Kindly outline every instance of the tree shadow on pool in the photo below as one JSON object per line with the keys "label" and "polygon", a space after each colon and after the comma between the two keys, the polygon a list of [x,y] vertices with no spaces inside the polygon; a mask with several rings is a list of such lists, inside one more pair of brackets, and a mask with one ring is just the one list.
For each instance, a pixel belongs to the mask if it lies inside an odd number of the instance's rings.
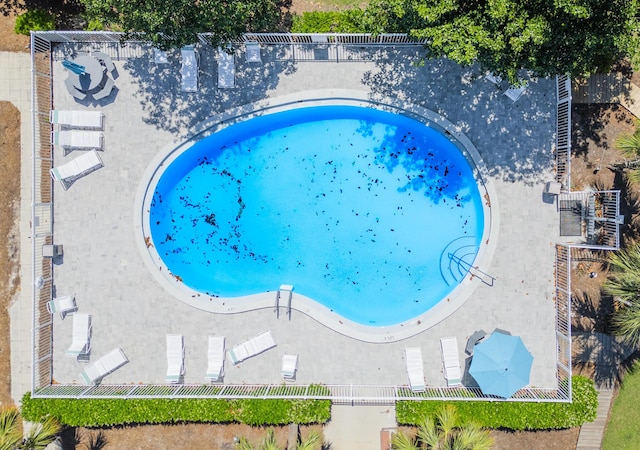
{"label": "tree shadow on pool", "polygon": [[508,182],[523,182],[529,186],[544,181],[553,166],[553,152],[556,113],[555,80],[530,78],[525,73],[521,74],[528,82],[525,92],[515,103],[503,94],[508,85],[502,83],[498,87],[487,81],[478,66],[462,67],[448,59],[422,60],[428,51],[420,47],[388,47],[371,51],[370,60],[375,63],[376,68],[366,72],[361,82],[370,88],[372,100],[384,101],[391,98],[397,102],[422,106],[445,117],[470,139],[481,155],[490,175]]}

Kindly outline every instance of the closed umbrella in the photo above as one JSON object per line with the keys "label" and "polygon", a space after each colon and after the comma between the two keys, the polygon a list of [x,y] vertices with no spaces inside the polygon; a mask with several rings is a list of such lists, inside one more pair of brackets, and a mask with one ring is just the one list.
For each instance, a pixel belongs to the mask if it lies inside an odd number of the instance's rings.
{"label": "closed umbrella", "polygon": [[508,398],[524,386],[528,385],[533,358],[520,337],[494,331],[487,339],[475,346],[471,363],[469,373],[476,381],[484,394]]}
{"label": "closed umbrella", "polygon": [[80,75],[85,74],[85,67],[76,63],[72,61],[67,60],[63,60],[62,65],[68,70],[69,70],[74,73]]}

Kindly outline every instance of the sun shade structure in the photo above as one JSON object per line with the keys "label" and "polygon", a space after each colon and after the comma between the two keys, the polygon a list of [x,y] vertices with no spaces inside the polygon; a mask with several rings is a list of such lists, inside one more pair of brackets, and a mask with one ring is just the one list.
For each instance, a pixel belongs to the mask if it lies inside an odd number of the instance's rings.
{"label": "sun shade structure", "polygon": [[532,356],[519,336],[513,336],[495,331],[482,342],[475,346],[471,363],[469,373],[476,381],[484,394],[506,398],[510,397],[520,389],[528,384],[533,360]]}

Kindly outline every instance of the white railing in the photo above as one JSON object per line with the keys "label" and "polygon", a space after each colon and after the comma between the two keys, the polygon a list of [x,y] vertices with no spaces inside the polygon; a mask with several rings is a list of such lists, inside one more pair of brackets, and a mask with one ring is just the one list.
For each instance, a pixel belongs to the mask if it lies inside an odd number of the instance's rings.
{"label": "white railing", "polygon": [[[33,173],[32,206],[33,297],[33,335],[32,398],[43,398],[251,398],[327,399],[340,404],[391,404],[400,400],[468,400],[546,402],[571,402],[570,256],[565,245],[556,248],[556,283],[557,389],[529,388],[521,389],[509,400],[485,396],[478,388],[456,387],[429,387],[425,392],[415,393],[406,386],[332,385],[168,385],[160,384],[83,386],[78,384],[52,384],[52,320],[45,307],[52,295],[52,260],[42,257],[42,245],[53,243],[53,212],[52,183],[48,171],[52,167],[51,126],[48,120],[52,102],[52,42],[73,42],[93,44],[110,44],[120,42],[120,34],[101,32],[32,32],[31,43],[32,77],[32,117],[34,128],[32,143]],[[326,39],[340,48],[350,45],[375,44],[381,46],[403,44],[420,45],[424,43],[411,41],[406,35],[382,35],[386,36],[328,34]],[[266,44],[278,45],[277,39],[287,39],[292,43],[296,39],[307,40],[308,35],[270,34],[253,34],[245,36]],[[557,94],[565,97],[571,81],[559,76]],[[570,114],[563,117],[563,130],[570,132]],[[570,133],[565,148],[570,149]]]}
{"label": "white railing", "polygon": [[53,243],[53,207],[52,186],[49,170],[52,165],[52,150],[50,142],[51,128],[49,121],[49,112],[52,102],[51,43],[32,34],[31,39],[31,92],[33,132],[32,139],[32,170],[31,201],[32,209],[31,213],[32,277],[33,282],[32,305],[33,340],[32,345],[32,389],[50,385],[52,378],[52,365],[53,329],[51,317],[46,308],[46,304],[52,297],[53,278],[51,259],[44,258],[42,252],[43,245]]}
{"label": "white railing", "polygon": [[567,75],[556,76],[557,116],[556,145],[556,181],[560,182],[568,189],[570,189],[571,155],[571,80]]}

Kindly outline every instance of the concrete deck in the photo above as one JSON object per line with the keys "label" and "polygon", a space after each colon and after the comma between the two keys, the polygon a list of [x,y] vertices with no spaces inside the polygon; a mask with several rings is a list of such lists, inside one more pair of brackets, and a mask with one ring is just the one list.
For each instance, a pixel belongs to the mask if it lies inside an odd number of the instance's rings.
{"label": "concrete deck", "polygon": [[[76,182],[67,192],[56,185],[54,227],[56,243],[64,245],[64,258],[54,269],[55,289],[61,295],[76,293],[80,311],[93,314],[92,360],[121,345],[131,362],[103,380],[107,383],[163,383],[166,369],[165,333],[185,334],[187,383],[203,383],[206,366],[207,334],[226,335],[228,347],[269,328],[279,346],[234,368],[227,361],[225,383],[280,383],[280,363],[283,352],[300,354],[297,383],[407,385],[403,354],[404,347],[422,347],[427,384],[444,385],[438,338],[457,335],[461,362],[467,337],[479,328],[489,331],[499,327],[521,336],[534,356],[531,386],[555,388],[554,277],[554,248],[559,229],[555,205],[542,202],[543,183],[553,177],[552,149],[555,127],[555,83],[550,79],[531,80],[524,95],[514,104],[474,68],[464,69],[447,60],[429,61],[418,67],[421,47],[369,51],[368,62],[299,62],[278,60],[279,47],[263,49],[264,65],[247,65],[241,52],[237,57],[236,89],[217,90],[213,49],[201,51],[200,92],[191,94],[179,93],[179,57],[171,53],[169,65],[155,65],[149,47],[129,46],[123,50],[101,48],[115,58],[117,92],[98,104],[74,101],[65,89],[61,59],[74,51],[70,43],[58,46],[54,66],[54,108],[59,109],[87,109],[105,112],[105,167]],[[188,128],[231,107],[303,91],[334,88],[360,90],[379,102],[391,98],[431,109],[458,126],[474,143],[488,166],[500,207],[498,245],[488,273],[497,279],[492,287],[481,284],[463,307],[435,327],[404,341],[388,344],[369,344],[347,338],[294,311],[291,322],[283,314],[278,320],[271,309],[233,315],[216,315],[193,309],[168,294],[157,284],[141,258],[134,239],[134,197],[146,167],[161,148],[187,134]],[[63,383],[79,383],[83,365],[63,355],[71,340],[71,317],[63,321],[54,317],[54,380]],[[65,157],[56,149],[55,164],[61,164],[79,155],[76,151]],[[23,291],[23,301],[30,302],[30,292]],[[464,381],[472,386],[473,380],[465,374]]]}

